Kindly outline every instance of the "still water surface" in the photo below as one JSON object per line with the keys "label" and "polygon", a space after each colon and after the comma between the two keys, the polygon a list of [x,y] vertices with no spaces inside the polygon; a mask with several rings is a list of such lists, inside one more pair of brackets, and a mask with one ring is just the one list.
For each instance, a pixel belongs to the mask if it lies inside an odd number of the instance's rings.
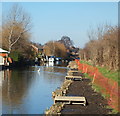
{"label": "still water surface", "polygon": [[[67,68],[62,66],[32,66],[32,67],[21,69],[17,69],[11,70],[1,71],[2,75],[2,113],[5,114],[43,114],[46,109],[50,107],[53,103],[52,95],[52,91],[53,91],[63,83],[67,70]],[[40,69],[40,71],[37,70]]]}

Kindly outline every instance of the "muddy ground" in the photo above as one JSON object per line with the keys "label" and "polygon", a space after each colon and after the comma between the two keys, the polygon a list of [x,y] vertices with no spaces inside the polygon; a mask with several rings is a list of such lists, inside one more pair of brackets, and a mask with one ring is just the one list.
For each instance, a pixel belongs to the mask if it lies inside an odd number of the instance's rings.
{"label": "muddy ground", "polygon": [[106,100],[102,97],[100,93],[94,92],[90,83],[91,81],[88,79],[84,79],[81,81],[74,81],[69,88],[67,95],[70,96],[74,95],[77,96],[83,96],[85,97],[87,101],[87,105],[86,106],[80,105],[65,105],[64,109],[61,112],[61,114],[108,114],[113,110],[105,108],[107,107],[107,100]]}

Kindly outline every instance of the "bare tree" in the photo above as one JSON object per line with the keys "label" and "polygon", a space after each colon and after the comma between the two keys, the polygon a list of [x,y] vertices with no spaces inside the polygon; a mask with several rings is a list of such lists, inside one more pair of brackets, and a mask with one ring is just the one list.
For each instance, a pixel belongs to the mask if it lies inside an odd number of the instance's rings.
{"label": "bare tree", "polygon": [[96,65],[108,67],[111,70],[118,70],[119,64],[118,60],[119,58],[118,51],[119,53],[118,46],[119,46],[118,43],[118,31],[119,31],[117,26],[105,25],[103,26],[98,26],[96,30],[95,31],[91,30],[90,29],[90,34],[89,32],[88,36],[90,40],[85,46],[85,48],[80,51],[80,57],[84,60],[89,60],[89,58],[92,62],[92,63]]}
{"label": "bare tree", "polygon": [[47,42],[44,46],[44,53],[49,56],[53,55],[57,57],[59,57],[66,58],[67,56],[67,52],[66,48],[64,44],[57,41],[51,41]]}
{"label": "bare tree", "polygon": [[4,21],[3,19],[3,26],[2,30],[3,30],[3,35],[5,34],[4,33],[6,33],[5,36],[4,35],[3,37],[3,42],[4,40],[7,45],[10,53],[13,47],[18,41],[19,40],[21,39],[21,36],[29,31],[31,27],[31,22],[29,21],[31,21],[29,16],[25,11],[24,13],[23,7],[22,9],[19,5],[18,7],[18,4],[15,4],[12,8],[9,13],[5,19]]}

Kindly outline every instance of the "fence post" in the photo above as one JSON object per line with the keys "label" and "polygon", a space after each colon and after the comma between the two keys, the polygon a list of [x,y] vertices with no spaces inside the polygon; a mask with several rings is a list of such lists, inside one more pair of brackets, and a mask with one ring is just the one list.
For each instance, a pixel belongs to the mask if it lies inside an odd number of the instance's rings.
{"label": "fence post", "polygon": [[93,78],[92,83],[94,83],[96,75],[96,73],[94,73],[94,77]]}
{"label": "fence post", "polygon": [[84,63],[82,66],[82,73],[84,73]]}
{"label": "fence post", "polygon": [[97,69],[96,67],[93,78],[92,83],[94,83],[96,77]]}
{"label": "fence post", "polygon": [[113,104],[113,97],[112,93],[115,85],[115,81],[111,89],[110,96],[109,101],[110,99],[110,104],[113,108],[114,107]]}
{"label": "fence post", "polygon": [[88,65],[86,65],[86,74],[88,70]]}

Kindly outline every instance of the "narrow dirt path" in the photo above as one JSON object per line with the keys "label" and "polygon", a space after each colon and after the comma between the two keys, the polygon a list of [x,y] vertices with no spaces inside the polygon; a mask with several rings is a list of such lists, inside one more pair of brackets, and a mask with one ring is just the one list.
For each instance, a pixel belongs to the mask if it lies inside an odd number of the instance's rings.
{"label": "narrow dirt path", "polygon": [[64,109],[61,112],[61,114],[107,114],[112,111],[110,110],[112,109],[107,109],[106,107],[107,105],[107,101],[102,97],[100,93],[94,92],[94,90],[93,90],[91,85],[90,84],[90,80],[88,79],[84,79],[81,81],[74,81],[69,88],[67,95],[70,96],[74,95],[78,96],[82,96],[86,97],[87,101],[87,105],[86,106],[78,105],[65,105]]}

